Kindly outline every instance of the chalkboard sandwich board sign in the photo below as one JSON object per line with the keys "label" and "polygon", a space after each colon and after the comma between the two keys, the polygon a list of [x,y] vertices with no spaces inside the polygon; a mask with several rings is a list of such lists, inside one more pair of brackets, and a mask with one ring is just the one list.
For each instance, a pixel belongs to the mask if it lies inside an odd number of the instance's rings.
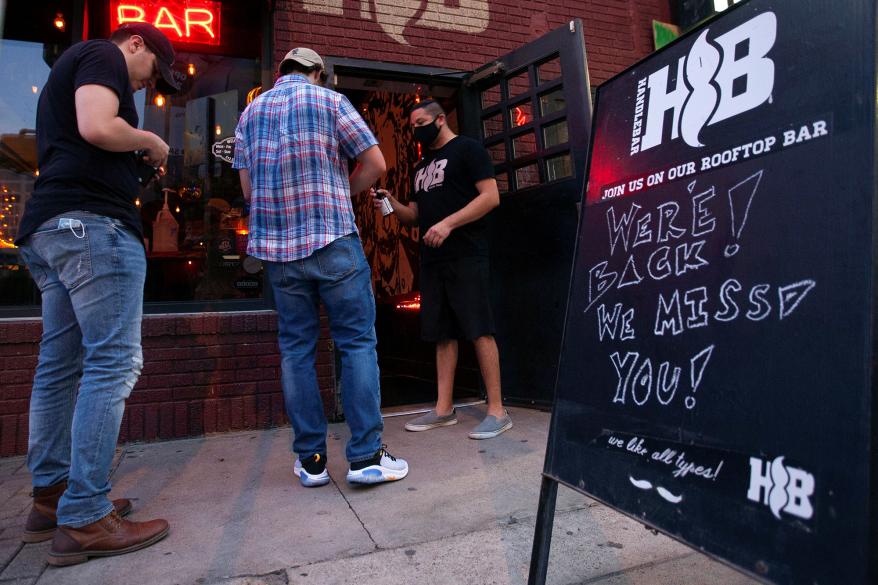
{"label": "chalkboard sandwich board sign", "polygon": [[569,485],[768,583],[851,584],[876,583],[876,393],[874,384],[876,205],[876,5],[872,0],[752,0],[739,5],[602,85],[597,92],[589,172],[572,275],[530,582],[541,582],[549,539],[543,517],[554,509],[553,482]]}

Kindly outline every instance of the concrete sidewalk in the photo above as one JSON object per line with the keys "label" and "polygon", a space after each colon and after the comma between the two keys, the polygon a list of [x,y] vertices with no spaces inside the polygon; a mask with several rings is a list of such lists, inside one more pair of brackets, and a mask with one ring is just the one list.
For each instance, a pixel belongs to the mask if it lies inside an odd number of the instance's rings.
{"label": "concrete sidewalk", "polygon": [[[50,543],[22,546],[18,537],[30,504],[30,480],[23,458],[0,460],[0,585],[207,584],[249,585],[312,584],[525,585],[527,578],[549,420],[548,413],[510,408],[516,426],[507,433],[488,441],[470,441],[465,434],[480,421],[484,406],[459,409],[460,424],[423,433],[404,432],[405,417],[387,417],[384,440],[392,454],[408,459],[412,471],[404,481],[373,487],[352,487],[345,483],[347,426],[331,424],[327,463],[333,482],[321,488],[304,489],[293,475],[289,428],[159,443],[129,445],[121,449],[113,476],[113,495],[134,500],[133,519],[166,518],[172,523],[168,538],[143,551],[60,569],[47,567],[44,557]],[[755,582],[563,486],[559,490],[548,578],[550,584],[741,585]]]}

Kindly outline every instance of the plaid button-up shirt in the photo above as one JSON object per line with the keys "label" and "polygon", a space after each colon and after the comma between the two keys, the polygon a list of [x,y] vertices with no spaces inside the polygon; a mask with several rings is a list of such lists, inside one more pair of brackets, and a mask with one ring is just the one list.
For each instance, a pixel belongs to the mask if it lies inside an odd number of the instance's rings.
{"label": "plaid button-up shirt", "polygon": [[267,261],[286,262],[304,258],[341,237],[357,231],[350,196],[347,159],[353,159],[378,142],[367,125],[346,97],[334,91],[309,83],[305,75],[293,74],[279,78],[272,89],[262,94],[245,109],[236,128],[234,169],[248,169],[252,190],[247,254]]}

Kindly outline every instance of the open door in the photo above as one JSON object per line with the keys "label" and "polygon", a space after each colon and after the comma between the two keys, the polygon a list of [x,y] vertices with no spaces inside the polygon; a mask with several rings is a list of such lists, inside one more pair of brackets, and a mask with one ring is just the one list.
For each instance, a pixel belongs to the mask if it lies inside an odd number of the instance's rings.
{"label": "open door", "polygon": [[492,286],[504,398],[512,403],[550,406],[553,397],[579,213],[578,208],[583,193],[591,123],[591,98],[581,20],[577,19],[471,73],[463,84],[461,132],[481,140],[491,154],[501,195],[501,206],[493,213],[491,250]]}

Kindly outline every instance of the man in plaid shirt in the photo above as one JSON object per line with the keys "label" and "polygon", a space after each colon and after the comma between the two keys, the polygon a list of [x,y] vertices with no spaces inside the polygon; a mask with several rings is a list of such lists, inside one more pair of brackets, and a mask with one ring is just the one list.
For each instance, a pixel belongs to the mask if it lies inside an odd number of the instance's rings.
{"label": "man in plaid shirt", "polygon": [[[239,169],[243,192],[250,205],[248,254],[264,260],[277,305],[282,384],[286,409],[294,430],[293,450],[298,456],[293,470],[305,487],[319,486],[330,482],[326,467],[326,422],[316,377],[315,358],[319,327],[318,303],[322,300],[329,317],[331,333],[341,357],[342,402],[351,437],[345,451],[350,464],[346,479],[352,483],[377,483],[401,479],[409,472],[406,461],[392,457],[381,444],[382,421],[374,323],[375,309],[370,270],[357,233],[350,196],[367,190],[386,170],[384,158],[371,131],[345,96],[320,86],[319,81],[325,77],[323,60],[312,49],[296,48],[289,52],[279,66],[280,75],[273,88],[259,96],[244,111],[237,126],[234,168]],[[348,178],[348,159],[356,159],[358,164]]]}

